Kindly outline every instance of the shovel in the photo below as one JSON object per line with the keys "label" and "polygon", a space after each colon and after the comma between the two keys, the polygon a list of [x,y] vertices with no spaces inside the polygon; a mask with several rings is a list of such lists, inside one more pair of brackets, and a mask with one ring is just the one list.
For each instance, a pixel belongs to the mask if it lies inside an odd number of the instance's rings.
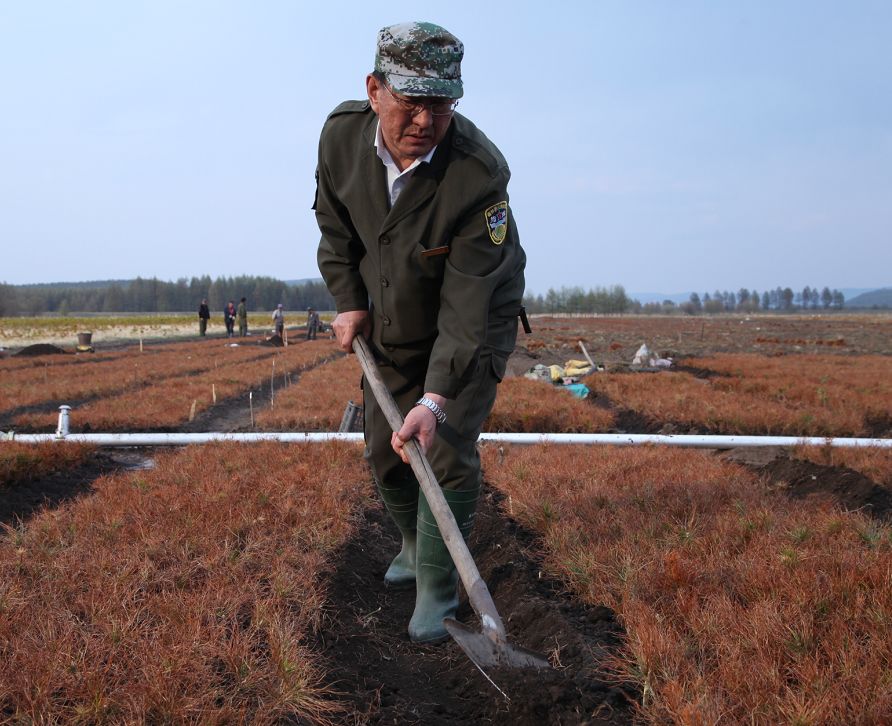
{"label": "shovel", "polygon": [[[478,668],[506,666],[525,668],[551,668],[545,656],[521,647],[512,646],[508,641],[502,621],[486,585],[481,577],[433,472],[417,441],[407,441],[404,447],[412,469],[425,496],[472,605],[480,620],[482,632],[478,632],[451,618],[444,619],[444,627]],[[398,432],[404,421],[378,370],[366,340],[360,335],[353,338],[352,345],[373,393],[393,431]]]}

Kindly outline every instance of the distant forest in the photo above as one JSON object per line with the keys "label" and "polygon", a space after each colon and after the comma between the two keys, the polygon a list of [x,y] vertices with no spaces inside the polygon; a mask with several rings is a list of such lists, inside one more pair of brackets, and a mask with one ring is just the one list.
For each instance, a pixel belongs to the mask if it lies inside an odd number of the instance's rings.
{"label": "distant forest", "polygon": [[737,292],[716,290],[711,293],[692,293],[687,301],[677,303],[671,300],[643,303],[629,297],[621,285],[607,288],[596,288],[586,291],[580,287],[564,287],[559,290],[550,289],[546,295],[528,296],[523,301],[529,313],[621,313],[662,314],[681,313],[691,315],[704,313],[708,314],[763,311],[792,312],[807,310],[842,310],[845,306],[844,295],[838,290],[825,287],[821,290],[807,286],[799,291],[780,287],[762,292],[742,288]]}
{"label": "distant forest", "polygon": [[288,310],[301,310],[310,307],[321,310],[334,309],[333,299],[321,279],[292,284],[269,277],[248,276],[211,278],[204,276],[170,282],[160,281],[156,278],[78,283],[62,283],[27,285],[0,284],[0,316],[84,313],[127,313],[142,312],[159,313],[197,311],[201,299],[207,299],[211,310],[221,312],[227,301],[232,300],[237,303],[244,295],[248,311],[272,310],[280,303]]}
{"label": "distant forest", "polygon": [[[273,310],[280,302],[289,310],[303,310],[310,307],[320,310],[334,310],[334,301],[321,279],[288,282],[268,277],[249,276],[212,278],[204,276],[167,282],[156,279],[115,280],[94,282],[17,285],[0,284],[0,316],[63,315],[81,313],[165,313],[197,310],[200,301],[206,298],[212,311],[220,311],[228,300],[237,301],[246,296],[248,311]],[[837,289],[809,287],[796,291],[786,286],[760,292],[747,289],[692,293],[688,300],[679,303],[671,300],[643,303],[630,297],[621,285],[604,288],[565,287],[548,290],[547,295],[526,295],[524,302],[528,313],[671,314],[708,314],[767,311],[784,313],[814,310],[832,311],[846,308],[845,296]],[[858,296],[849,307],[887,309],[892,307],[892,289],[884,289]]]}

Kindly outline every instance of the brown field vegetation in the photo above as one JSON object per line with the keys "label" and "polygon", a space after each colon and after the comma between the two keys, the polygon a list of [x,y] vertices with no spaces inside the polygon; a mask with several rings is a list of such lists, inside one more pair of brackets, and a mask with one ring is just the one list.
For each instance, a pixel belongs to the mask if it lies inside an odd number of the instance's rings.
{"label": "brown field vegetation", "polygon": [[173,354],[144,359],[140,357],[113,360],[93,365],[67,366],[58,370],[48,366],[41,371],[37,368],[22,369],[4,376],[4,394],[0,401],[1,410],[11,410],[26,407],[44,406],[53,407],[65,402],[74,402],[112,396],[160,383],[166,380],[197,375],[213,370],[217,362],[229,366],[269,356],[255,350],[248,354],[241,351],[211,359],[198,356]]}
{"label": "brown field vegetation", "polygon": [[532,322],[533,334],[520,334],[518,344],[534,352],[557,353],[556,363],[579,355],[578,341],[582,339],[594,361],[611,365],[629,363],[638,347],[643,343],[662,355],[712,355],[718,353],[751,352],[770,355],[780,352],[829,353],[840,356],[877,353],[892,355],[892,315],[854,314],[763,315],[684,316],[535,316]]}
{"label": "brown field vegetation", "polygon": [[21,483],[35,481],[52,473],[68,469],[86,460],[95,452],[95,447],[84,444],[72,444],[37,447],[12,441],[3,443],[0,447],[0,492]]}
{"label": "brown field vegetation", "polygon": [[326,695],[314,658],[303,642],[322,622],[326,592],[322,577],[336,548],[350,535],[367,476],[354,445],[285,446],[265,444],[253,447],[214,445],[158,455],[155,469],[100,478],[92,495],[62,509],[40,513],[24,527],[8,529],[0,544],[0,719],[20,723],[154,723],[187,722],[218,723],[325,722],[338,708]]}
{"label": "brown field vegetation", "polygon": [[144,346],[143,351],[134,346],[99,355],[83,354],[75,356],[61,355],[0,359],[0,412],[43,403],[53,405],[119,393],[166,379],[197,374],[224,366],[270,356],[272,349],[255,345],[230,347],[220,340],[208,340],[195,343]]}
{"label": "brown field vegetation", "polygon": [[584,400],[576,398],[566,391],[544,382],[521,378],[508,378],[501,383],[494,408],[484,425],[484,430],[492,432],[531,433],[544,432],[587,433],[604,432],[614,425],[614,416],[610,411],[593,406]]}
{"label": "brown field vegetation", "polygon": [[[193,412],[199,413],[214,405],[214,394],[219,399],[229,398],[251,389],[267,385],[274,375],[278,378],[277,386],[285,387],[290,375],[317,364],[335,353],[330,341],[321,341],[317,344],[302,344],[282,348],[244,349],[240,359],[225,359],[223,366],[204,363],[203,369],[183,374],[166,374],[167,364],[175,369],[183,363],[165,359],[152,369],[152,378],[142,384],[136,383],[118,395],[107,395],[79,406],[72,414],[72,428],[87,426],[100,430],[121,430],[170,428],[185,423]],[[14,417],[15,426],[27,429],[39,429],[52,426],[57,414],[51,410],[46,412],[24,413]],[[53,399],[46,407],[52,409],[58,399]]]}
{"label": "brown field vegetation", "polygon": [[488,480],[507,494],[509,512],[544,536],[546,566],[559,573],[586,602],[614,607],[627,630],[626,656],[617,661],[618,676],[635,680],[642,689],[641,713],[649,723],[791,723],[804,724],[885,723],[892,719],[892,696],[887,677],[892,651],[892,537],[889,527],[814,501],[796,502],[768,491],[750,472],[704,453],[678,450],[590,448],[579,450],[487,446],[484,451]]}
{"label": "brown field vegetation", "polygon": [[759,400],[779,401],[791,407],[808,411],[808,415],[818,416],[817,411],[835,421],[838,426],[867,435],[875,428],[882,430],[892,428],[892,357],[872,355],[845,357],[815,354],[800,356],[757,356],[750,353],[685,359],[684,365],[725,374],[709,379],[712,387],[740,395],[740,406],[749,407]]}
{"label": "brown field vegetation", "polygon": [[892,357],[864,356],[844,358],[818,355],[767,357],[750,354],[684,359],[684,366],[720,374],[700,378],[687,372],[635,373],[594,373],[583,380],[592,391],[607,398],[616,405],[635,411],[656,424],[670,422],[679,426],[729,434],[757,434],[831,436],[872,436],[892,425]]}
{"label": "brown field vegetation", "polygon": [[363,392],[360,386],[361,370],[355,355],[341,357],[301,374],[299,380],[276,397],[274,406],[260,412],[257,418],[257,427],[265,430],[286,431],[338,431],[346,405],[350,401],[361,406],[363,402]]}
{"label": "brown field vegetation", "polygon": [[[361,370],[355,356],[346,356],[301,374],[298,382],[277,396],[274,407],[263,410],[257,417],[257,427],[266,430],[334,431],[338,429],[346,404],[350,401],[362,406],[364,393],[360,387]],[[509,378],[502,383],[494,409],[484,426],[484,430],[498,432],[596,432],[608,430],[615,422],[611,412],[594,406],[555,386],[522,378]]]}
{"label": "brown field vegetation", "polygon": [[[412,607],[378,587],[380,575],[367,566],[366,592],[330,580],[335,567],[351,572],[342,545],[355,535],[359,511],[371,512],[369,476],[357,447],[220,444],[158,454],[156,469],[78,481],[77,500],[56,497],[46,510],[5,529],[0,539],[0,722],[242,722],[363,723],[366,716],[388,713],[387,723],[412,723],[420,706],[393,661],[363,680],[370,702],[340,711],[326,675],[332,650],[355,656],[353,637],[369,648],[363,666],[397,654],[423,675],[430,660],[452,669],[458,649],[418,649],[406,643],[404,619],[389,607]],[[499,560],[502,545],[487,541],[494,591],[508,592],[508,581],[527,566],[553,589],[549,609],[567,591],[591,613],[620,620],[621,655],[609,662],[647,723],[870,724],[892,723],[892,534],[881,496],[857,512],[814,498],[799,500],[784,476],[707,453],[682,449],[483,445],[484,477],[505,496],[491,495],[521,526],[494,518],[493,529],[511,531],[537,561]],[[520,336],[515,374],[532,362],[557,363],[579,355],[578,340],[608,369],[585,378],[594,395],[585,402],[547,383],[508,377],[484,431],[672,430],[709,433],[868,436],[892,436],[892,316],[817,315],[813,316],[575,318],[535,318],[533,336]],[[220,339],[47,359],[0,359],[0,419],[53,430],[57,405],[80,395],[71,428],[104,430],[248,430],[241,403],[253,389],[258,426],[267,430],[336,430],[348,400],[361,403],[358,363],[322,339],[281,349],[227,346]],[[783,472],[816,474],[841,492],[854,469],[885,490],[892,486],[892,450],[795,447]],[[32,487],[38,504],[56,473],[91,458],[90,448],[0,443],[0,486]],[[425,702],[490,701],[494,692],[470,686],[464,675],[438,681],[435,674]],[[641,342],[681,364],[676,370],[630,372],[628,362]],[[346,618],[369,618],[351,635],[331,631],[332,607]],[[500,720],[522,726],[549,722],[533,708],[528,719]],[[191,429],[185,423],[193,403],[208,414]],[[267,386],[276,360],[276,404],[270,410]],[[367,533],[382,536],[384,518],[371,518]],[[581,669],[572,677],[597,682],[603,674]],[[60,382],[50,398],[37,396],[54,376]],[[552,662],[561,662],[563,637],[555,636]],[[348,679],[333,686],[347,691],[360,682]],[[555,704],[571,696],[548,694]]]}

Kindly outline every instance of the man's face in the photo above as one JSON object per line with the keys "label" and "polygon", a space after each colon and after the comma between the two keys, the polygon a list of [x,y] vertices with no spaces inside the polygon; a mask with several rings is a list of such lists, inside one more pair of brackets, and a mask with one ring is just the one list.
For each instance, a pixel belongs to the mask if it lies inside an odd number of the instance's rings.
{"label": "man's face", "polygon": [[434,115],[428,105],[418,113],[414,114],[402,106],[399,100],[429,104],[435,101],[448,102],[448,99],[412,98],[401,96],[393,92],[371,74],[367,78],[367,92],[373,109],[379,117],[383,141],[401,172],[416,159],[425,156],[430,150],[440,143],[447,132],[452,115]]}

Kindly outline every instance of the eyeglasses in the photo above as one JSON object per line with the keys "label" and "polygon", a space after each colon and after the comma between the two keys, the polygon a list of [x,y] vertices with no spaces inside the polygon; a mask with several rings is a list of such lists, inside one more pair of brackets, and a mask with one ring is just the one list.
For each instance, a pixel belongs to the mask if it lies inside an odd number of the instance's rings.
{"label": "eyeglasses", "polygon": [[400,108],[413,117],[421,113],[425,110],[429,110],[433,116],[448,116],[453,113],[458,104],[458,100],[452,99],[440,99],[424,102],[410,100],[397,96],[390,88],[387,84],[382,84],[387,90]]}

